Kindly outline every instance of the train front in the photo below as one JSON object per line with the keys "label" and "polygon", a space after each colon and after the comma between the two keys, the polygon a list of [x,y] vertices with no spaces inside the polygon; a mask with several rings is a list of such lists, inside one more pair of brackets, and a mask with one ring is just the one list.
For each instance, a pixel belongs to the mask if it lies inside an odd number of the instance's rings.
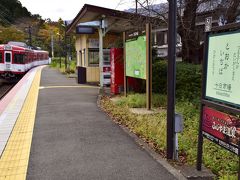
{"label": "train front", "polygon": [[26,55],[26,48],[15,46],[7,44],[3,44],[5,45],[0,45],[0,74],[1,78],[6,79],[17,79],[21,78],[26,71],[25,63]]}

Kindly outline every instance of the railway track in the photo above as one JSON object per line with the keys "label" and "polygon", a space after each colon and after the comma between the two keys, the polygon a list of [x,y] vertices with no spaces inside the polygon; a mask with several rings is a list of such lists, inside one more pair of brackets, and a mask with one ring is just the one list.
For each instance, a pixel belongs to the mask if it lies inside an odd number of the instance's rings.
{"label": "railway track", "polygon": [[0,100],[14,87],[15,83],[11,84],[2,83],[4,84],[0,84]]}

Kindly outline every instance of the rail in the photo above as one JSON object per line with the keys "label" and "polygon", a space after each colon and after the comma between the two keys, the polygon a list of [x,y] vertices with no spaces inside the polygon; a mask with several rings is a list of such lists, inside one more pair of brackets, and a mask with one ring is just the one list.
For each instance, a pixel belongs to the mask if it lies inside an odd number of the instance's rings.
{"label": "rail", "polygon": [[0,84],[0,100],[13,88],[15,84]]}

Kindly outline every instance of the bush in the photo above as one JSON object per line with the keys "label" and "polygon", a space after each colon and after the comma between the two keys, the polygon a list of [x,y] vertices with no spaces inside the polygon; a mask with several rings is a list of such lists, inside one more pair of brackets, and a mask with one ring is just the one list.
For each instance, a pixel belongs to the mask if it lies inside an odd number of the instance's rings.
{"label": "bush", "polygon": [[52,58],[51,62],[50,67],[56,68],[58,65],[57,59],[56,58]]}
{"label": "bush", "polygon": [[[117,101],[117,105],[121,106],[122,105],[126,105],[131,108],[145,108],[146,106],[146,94],[141,94],[135,93],[137,94],[130,94],[126,97],[122,97]],[[167,104],[166,95],[157,94],[153,94],[152,100],[152,104],[154,108],[162,107],[166,107]]]}
{"label": "bush", "polygon": [[[176,98],[178,99],[185,100],[192,100],[194,99],[199,102],[200,97],[201,93],[201,66],[199,65],[188,64],[180,62],[179,61],[176,65]],[[154,93],[167,94],[167,62],[165,61],[156,61],[153,65],[153,91]]]}
{"label": "bush", "polygon": [[65,67],[65,60],[63,56],[61,59],[61,69],[60,66],[60,57],[54,57],[56,58],[52,58],[52,63],[51,61],[50,67],[60,69],[58,70],[64,74],[73,74],[75,73],[76,65],[76,60],[68,61],[68,66],[67,64],[68,68],[66,70]]}
{"label": "bush", "polygon": [[[196,165],[199,121],[200,111],[201,79],[201,65],[186,64],[179,61],[176,66],[176,112],[181,113],[184,118],[184,131],[179,134],[179,160],[183,163],[194,165]],[[126,97],[122,97],[114,104],[110,101],[105,99],[101,102],[104,109],[119,122],[125,125],[142,138],[149,143],[154,145],[154,149],[164,155],[166,150],[166,111],[161,111],[155,115],[136,115],[129,113],[128,108],[137,107],[146,107],[146,94],[130,94]],[[211,169],[213,173],[217,174],[219,179],[237,179],[238,168],[238,157],[219,146],[213,143],[208,140],[204,139],[203,150],[203,164],[207,167]],[[152,103],[153,107],[166,107],[167,103],[167,61],[158,61],[153,64],[153,93]]]}

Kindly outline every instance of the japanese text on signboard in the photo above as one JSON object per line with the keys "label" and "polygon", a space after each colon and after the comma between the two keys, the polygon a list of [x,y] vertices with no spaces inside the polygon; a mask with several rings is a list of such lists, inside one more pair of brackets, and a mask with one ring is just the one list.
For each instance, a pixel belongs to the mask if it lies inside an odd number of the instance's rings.
{"label": "japanese text on signboard", "polygon": [[240,36],[240,32],[231,33],[212,35],[209,36],[208,53],[206,85],[206,97],[212,98],[216,100],[221,100],[219,101],[224,102],[238,106],[240,106],[240,91],[239,93],[240,85],[240,40],[239,42]]}
{"label": "japanese text on signboard", "polygon": [[238,146],[239,141],[240,137],[240,119],[234,116],[229,115],[207,107],[204,107],[203,111],[202,128],[203,132],[203,136],[212,141],[223,147],[236,154],[239,155]]}

